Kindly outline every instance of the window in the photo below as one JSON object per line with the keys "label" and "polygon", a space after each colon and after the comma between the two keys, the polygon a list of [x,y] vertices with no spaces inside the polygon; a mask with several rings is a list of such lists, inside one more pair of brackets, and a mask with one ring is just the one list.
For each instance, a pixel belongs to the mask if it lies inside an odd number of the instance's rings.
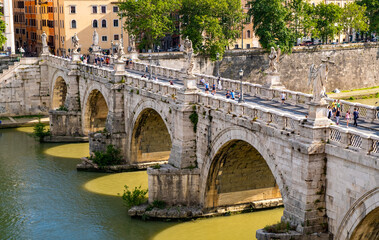
{"label": "window", "polygon": [[114,27],[118,27],[119,25],[119,20],[118,19],[114,19],[113,23]]}
{"label": "window", "polygon": [[113,12],[116,13],[120,10],[119,9],[118,6],[113,6]]}
{"label": "window", "polygon": [[107,40],[107,36],[102,36],[102,40],[103,42],[107,42],[108,38]]}
{"label": "window", "polygon": [[92,13],[96,14],[97,12],[97,6],[92,6]]}
{"label": "window", "polygon": [[75,14],[76,12],[76,6],[75,5],[71,5],[70,8],[70,12],[71,14]]}
{"label": "window", "polygon": [[93,20],[93,25],[92,23],[93,28],[98,28],[98,21],[97,20]]}
{"label": "window", "polygon": [[106,28],[107,26],[107,22],[105,19],[103,21],[102,19],[102,23],[101,21],[102,28]]}
{"label": "window", "polygon": [[250,44],[247,44],[246,47],[247,48],[249,49],[250,48]]}
{"label": "window", "polygon": [[76,24],[76,20],[72,20],[71,23],[71,27],[72,29],[76,29],[77,25]]}
{"label": "window", "polygon": [[106,13],[106,6],[101,6],[101,13]]}
{"label": "window", "polygon": [[115,35],[114,36],[114,40],[119,40],[119,35],[117,34]]}
{"label": "window", "polygon": [[250,38],[251,37],[251,33],[249,29],[247,32],[247,38]]}

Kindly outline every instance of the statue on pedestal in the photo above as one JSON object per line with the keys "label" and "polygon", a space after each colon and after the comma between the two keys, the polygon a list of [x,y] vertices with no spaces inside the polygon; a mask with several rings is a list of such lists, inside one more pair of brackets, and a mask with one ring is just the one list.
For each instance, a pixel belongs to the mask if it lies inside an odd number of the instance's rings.
{"label": "statue on pedestal", "polygon": [[131,49],[130,52],[136,52],[135,43],[135,37],[134,35],[130,35],[129,41],[130,49]]}
{"label": "statue on pedestal", "polygon": [[47,34],[43,31],[42,35],[41,33],[42,50],[42,54],[49,54],[49,51],[47,41]]}
{"label": "statue on pedestal", "polygon": [[193,52],[192,41],[188,39],[188,35],[185,40],[183,45],[184,49],[184,55],[187,61],[186,60],[187,64],[184,69],[186,73],[188,76],[192,76],[193,74],[193,69],[194,65],[192,57],[193,57]]}
{"label": "statue on pedestal", "polygon": [[72,38],[73,48],[73,53],[76,54],[78,53],[78,50],[80,46],[79,45],[79,39],[77,35],[77,34],[76,32]]}
{"label": "statue on pedestal", "polygon": [[118,61],[122,61],[122,58],[125,54],[123,44],[123,38],[121,38],[119,44],[117,46],[117,59]]}
{"label": "statue on pedestal", "polygon": [[93,46],[97,46],[99,43],[99,36],[95,28],[93,35]]}

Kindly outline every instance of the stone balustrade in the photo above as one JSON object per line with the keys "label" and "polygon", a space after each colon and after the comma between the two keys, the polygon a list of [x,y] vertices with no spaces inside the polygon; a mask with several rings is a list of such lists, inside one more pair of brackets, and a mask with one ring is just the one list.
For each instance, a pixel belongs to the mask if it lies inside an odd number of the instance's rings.
{"label": "stone balustrade", "polygon": [[[351,115],[356,107],[359,112],[359,117],[369,122],[378,121],[379,121],[379,109],[378,107],[366,105],[358,103],[350,102],[342,100],[340,100],[341,106],[341,113],[344,117],[348,110],[350,110]],[[331,106],[334,100],[335,99],[328,98],[326,99],[329,105]]]}
{"label": "stone balustrade", "polygon": [[330,126],[329,139],[329,144],[337,145],[343,148],[347,148],[355,151],[370,155],[379,156],[379,136],[366,134],[352,129],[347,129],[334,125]]}

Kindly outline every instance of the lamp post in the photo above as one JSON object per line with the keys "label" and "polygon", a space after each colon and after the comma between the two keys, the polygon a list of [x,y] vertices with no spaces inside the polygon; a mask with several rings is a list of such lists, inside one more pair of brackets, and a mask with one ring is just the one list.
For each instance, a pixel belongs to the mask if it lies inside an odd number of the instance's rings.
{"label": "lamp post", "polygon": [[150,54],[148,55],[149,63],[149,80],[153,79],[152,78],[152,55]]}
{"label": "lamp post", "polygon": [[220,55],[217,51],[216,57],[217,61],[217,77],[220,77],[219,68],[219,59]]}
{"label": "lamp post", "polygon": [[157,58],[157,66],[160,66],[159,59],[159,53],[160,47],[158,44],[157,49],[158,53]]}
{"label": "lamp post", "polygon": [[243,87],[242,82],[243,74],[243,70],[241,69],[239,70],[240,82],[240,96],[238,102],[238,103],[242,103],[244,102],[243,95]]}

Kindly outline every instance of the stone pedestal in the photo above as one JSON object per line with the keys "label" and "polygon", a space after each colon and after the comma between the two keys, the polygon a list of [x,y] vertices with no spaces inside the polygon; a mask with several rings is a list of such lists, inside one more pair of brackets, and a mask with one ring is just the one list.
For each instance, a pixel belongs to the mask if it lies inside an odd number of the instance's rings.
{"label": "stone pedestal", "polygon": [[125,75],[125,63],[123,61],[117,60],[116,60],[114,64],[115,75]]}
{"label": "stone pedestal", "polygon": [[328,104],[326,103],[320,103],[310,102],[309,104],[308,102],[309,108],[308,117],[308,121],[312,123],[315,126],[321,127],[330,125],[330,121],[327,117],[327,108]]}
{"label": "stone pedestal", "polygon": [[269,72],[266,77],[266,84],[265,82],[264,87],[271,88],[281,89],[285,89],[284,85],[282,84],[280,80],[280,76],[279,73]]}
{"label": "stone pedestal", "polygon": [[44,46],[42,49],[42,51],[41,55],[49,55],[49,47],[48,46]]}
{"label": "stone pedestal", "polygon": [[79,62],[80,60],[80,54],[78,53],[73,53],[72,56],[72,61],[75,62]]}
{"label": "stone pedestal", "polygon": [[192,76],[185,74],[187,73],[182,73],[180,77],[183,81],[184,85],[184,91],[187,92],[194,92],[198,90],[197,85],[196,77],[192,75]]}
{"label": "stone pedestal", "polygon": [[134,51],[135,52],[130,52],[127,57],[130,59],[132,59],[134,61],[138,59],[138,53]]}

